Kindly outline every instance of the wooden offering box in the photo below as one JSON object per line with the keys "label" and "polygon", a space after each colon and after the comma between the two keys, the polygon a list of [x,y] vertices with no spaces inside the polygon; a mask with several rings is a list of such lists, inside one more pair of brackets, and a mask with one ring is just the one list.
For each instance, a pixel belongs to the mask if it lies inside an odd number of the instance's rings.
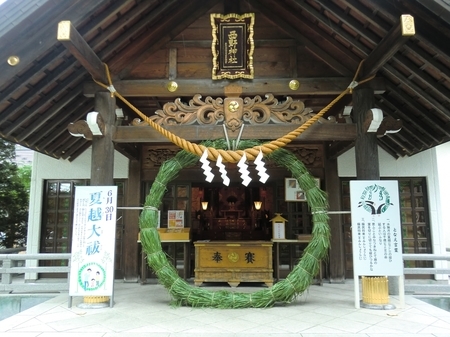
{"label": "wooden offering box", "polygon": [[204,282],[226,282],[232,287],[238,286],[240,282],[262,282],[271,287],[273,283],[272,248],[272,242],[264,241],[213,241],[207,242],[199,241],[194,243],[195,249],[195,285],[199,286]]}
{"label": "wooden offering box", "polygon": [[160,236],[160,240],[168,242],[169,241],[173,242],[190,240],[190,228],[177,228],[173,229],[163,228],[158,228],[158,231]]}

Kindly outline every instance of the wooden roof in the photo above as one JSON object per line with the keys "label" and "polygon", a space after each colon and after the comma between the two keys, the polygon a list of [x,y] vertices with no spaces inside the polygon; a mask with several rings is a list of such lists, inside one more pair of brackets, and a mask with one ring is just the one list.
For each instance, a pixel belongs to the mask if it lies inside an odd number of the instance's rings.
{"label": "wooden roof", "polygon": [[[236,83],[243,87],[242,98],[273,93],[281,102],[288,96],[302,101],[316,113],[344,90],[352,79],[361,61],[369,57],[370,65],[365,64],[361,75],[367,77],[374,71],[375,104],[387,115],[403,121],[402,131],[379,137],[379,145],[394,157],[410,156],[450,140],[450,118],[450,7],[443,0],[250,0],[242,1],[196,0],[69,0],[65,1],[41,0],[26,0],[19,2],[7,0],[0,9],[0,137],[54,157],[72,160],[90,146],[90,141],[70,135],[67,129],[68,124],[86,118],[86,114],[94,109],[93,93],[101,88],[94,83],[90,74],[56,37],[58,21],[69,20],[100,59],[109,66],[115,88],[148,116],[177,98],[187,102],[196,94],[222,98],[225,85]],[[255,47],[254,58],[255,76],[253,80],[211,80],[211,29],[209,13],[255,13]],[[115,138],[117,150],[132,158],[139,156],[135,143],[167,141],[144,127],[130,126],[131,121],[138,116],[119,100],[118,105],[124,109],[125,118],[118,120]],[[353,145],[354,132],[332,130],[350,130],[318,126],[313,133],[299,137],[299,141],[327,141],[332,155],[338,155]],[[395,35],[402,13],[414,16],[416,34],[401,43]],[[193,142],[218,136],[211,129],[191,126],[184,131]],[[353,104],[348,94],[326,114],[339,120],[345,106]],[[276,134],[262,128],[263,132],[249,130],[243,138],[269,138]],[[179,90],[172,93],[165,88],[170,77],[179,83]],[[291,79],[298,79],[301,85],[298,91],[291,91],[287,84]],[[12,67],[7,61],[10,56],[19,56],[20,62]],[[399,45],[398,51],[389,47]]]}

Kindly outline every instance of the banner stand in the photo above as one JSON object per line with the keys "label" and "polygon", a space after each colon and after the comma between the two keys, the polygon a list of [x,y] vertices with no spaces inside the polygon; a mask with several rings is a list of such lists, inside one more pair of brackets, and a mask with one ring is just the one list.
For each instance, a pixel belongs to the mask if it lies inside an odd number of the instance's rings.
{"label": "banner stand", "polygon": [[[402,248],[402,237],[400,213],[400,203],[398,181],[394,180],[351,180],[350,185],[350,198],[352,245],[353,258],[354,290],[355,308],[367,308],[371,309],[392,310],[396,307],[389,303],[388,277],[398,277],[398,290],[400,306],[404,307],[405,302],[404,291],[404,278]],[[363,301],[360,297],[360,276],[365,278],[361,282],[367,288],[363,288]]]}
{"label": "banner stand", "polygon": [[[370,309],[387,310],[392,310],[396,308],[395,305],[390,304],[378,305],[374,304],[370,305],[363,305],[363,302],[360,297],[360,276],[365,276],[354,273],[354,304],[356,309],[360,309],[361,307]],[[399,308],[405,308],[405,292],[404,279],[404,275],[398,275],[398,282],[399,304]],[[395,276],[394,274],[390,276]]]}
{"label": "banner stand", "polygon": [[69,264],[69,307],[72,306],[74,296],[83,297],[83,303],[77,304],[78,308],[91,309],[109,307],[114,307],[114,276],[115,242],[117,223],[116,213],[117,207],[117,186],[76,186],[75,190],[73,224],[71,258]]}

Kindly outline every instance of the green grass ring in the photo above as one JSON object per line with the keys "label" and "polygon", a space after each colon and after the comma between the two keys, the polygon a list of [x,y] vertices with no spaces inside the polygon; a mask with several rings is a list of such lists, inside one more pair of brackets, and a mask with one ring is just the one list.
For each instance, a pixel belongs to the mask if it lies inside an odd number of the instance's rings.
{"label": "green grass ring", "polygon": [[[244,293],[224,290],[216,291],[207,290],[201,287],[195,287],[179,277],[177,271],[168,260],[162,249],[157,227],[158,214],[157,210],[161,204],[168,183],[176,177],[181,169],[190,167],[198,163],[199,157],[184,150],[177,153],[175,157],[163,163],[146,198],[143,210],[139,218],[140,236],[143,249],[147,256],[148,264],[156,274],[160,283],[167,289],[173,300],[171,304],[198,307],[221,308],[263,308],[270,307],[278,303],[290,303],[310,286],[314,276],[318,273],[321,261],[327,257],[330,241],[330,231],[328,223],[328,201],[326,193],[316,186],[315,179],[308,171],[301,161],[297,159],[293,153],[285,149],[281,148],[264,157],[278,165],[283,166],[291,172],[293,178],[297,179],[299,185],[305,192],[308,204],[311,210],[313,223],[312,238],[298,263],[287,277],[270,288],[263,289],[252,293]],[[226,149],[226,140],[204,141],[202,145],[219,149]],[[239,142],[239,150],[260,145],[259,141],[248,140]]]}

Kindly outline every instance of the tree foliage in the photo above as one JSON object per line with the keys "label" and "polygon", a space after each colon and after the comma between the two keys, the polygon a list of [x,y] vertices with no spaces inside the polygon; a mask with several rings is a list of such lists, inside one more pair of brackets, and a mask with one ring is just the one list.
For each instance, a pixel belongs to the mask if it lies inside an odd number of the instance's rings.
{"label": "tree foliage", "polygon": [[0,138],[0,247],[5,248],[11,248],[19,246],[24,246],[26,243],[28,212],[28,198],[29,200],[28,187],[23,183],[26,178],[26,171],[22,176],[19,172],[19,168],[15,162],[15,145]]}

